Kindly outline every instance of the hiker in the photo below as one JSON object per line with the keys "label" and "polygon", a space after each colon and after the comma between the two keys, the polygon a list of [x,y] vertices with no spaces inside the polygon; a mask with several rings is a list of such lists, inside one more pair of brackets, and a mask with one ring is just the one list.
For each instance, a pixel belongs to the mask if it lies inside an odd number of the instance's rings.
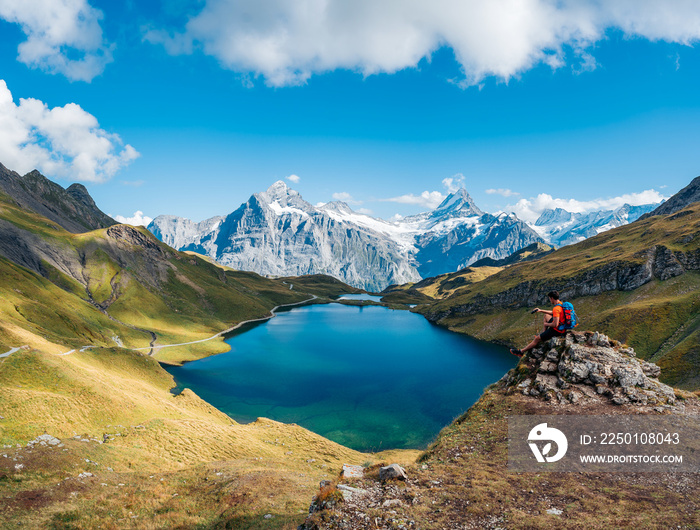
{"label": "hiker", "polygon": [[535,336],[533,340],[521,350],[516,348],[511,348],[509,352],[518,357],[522,357],[524,353],[534,348],[542,342],[557,336],[564,334],[566,330],[564,326],[564,310],[559,299],[559,295],[558,291],[554,290],[547,294],[551,304],[553,305],[553,309],[549,311],[536,308],[531,313],[544,313],[544,328],[543,332]]}

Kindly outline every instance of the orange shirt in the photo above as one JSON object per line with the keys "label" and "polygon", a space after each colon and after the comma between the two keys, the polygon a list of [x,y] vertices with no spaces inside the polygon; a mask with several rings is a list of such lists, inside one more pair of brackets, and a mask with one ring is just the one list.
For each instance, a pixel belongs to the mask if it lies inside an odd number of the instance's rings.
{"label": "orange shirt", "polygon": [[560,332],[562,331],[557,328],[562,325],[564,324],[564,311],[562,305],[558,305],[553,308],[553,318],[558,318],[558,324],[555,330]]}

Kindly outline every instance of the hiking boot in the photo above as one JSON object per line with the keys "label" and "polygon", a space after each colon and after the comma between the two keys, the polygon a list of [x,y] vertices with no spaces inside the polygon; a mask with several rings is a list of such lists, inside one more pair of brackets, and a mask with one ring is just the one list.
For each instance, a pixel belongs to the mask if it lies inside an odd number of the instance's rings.
{"label": "hiking boot", "polygon": [[516,357],[520,358],[523,356],[523,352],[519,349],[515,348],[512,348],[509,350],[511,354],[515,355]]}

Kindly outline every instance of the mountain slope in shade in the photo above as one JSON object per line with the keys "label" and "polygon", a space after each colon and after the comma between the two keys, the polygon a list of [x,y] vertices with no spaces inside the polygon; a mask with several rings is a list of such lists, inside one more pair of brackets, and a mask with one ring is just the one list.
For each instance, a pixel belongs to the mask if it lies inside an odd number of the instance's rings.
{"label": "mountain slope in shade", "polygon": [[22,176],[0,164],[0,191],[11,197],[15,203],[25,209],[30,210],[51,220],[70,232],[75,233],[81,233],[111,226],[118,223],[99,209],[84,186],[76,183],[65,189],[59,185],[47,179],[36,170]]}
{"label": "mountain slope in shade", "polygon": [[334,202],[317,207],[310,204],[280,180],[264,192],[254,194],[249,200],[225,218],[213,218],[198,224],[185,219],[160,215],[148,227],[158,237],[178,249],[199,252],[235,269],[250,270],[266,275],[287,276],[320,273],[331,275],[351,285],[373,291],[380,291],[388,285],[418,281],[424,276],[454,271],[484,257],[502,259],[523,247],[541,240],[535,232],[513,215],[493,216],[480,211],[464,188],[450,195],[434,211],[406,218],[393,223],[354,212],[346,203]]}

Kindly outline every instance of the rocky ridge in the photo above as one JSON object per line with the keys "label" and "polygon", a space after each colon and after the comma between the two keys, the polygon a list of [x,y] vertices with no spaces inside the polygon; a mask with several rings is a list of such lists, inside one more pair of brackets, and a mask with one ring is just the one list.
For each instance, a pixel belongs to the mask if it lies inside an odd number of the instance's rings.
{"label": "rocky ridge", "polygon": [[652,211],[640,217],[640,219],[645,219],[652,216],[667,215],[677,212],[685,208],[691,204],[700,201],[700,176],[693,179],[690,184],[681,190],[668,200],[660,205]]}
{"label": "rocky ridge", "polygon": [[36,170],[22,176],[0,164],[0,191],[8,195],[19,205],[26,210],[30,210],[51,220],[70,232],[81,233],[117,224],[117,222],[99,209],[85,187],[80,184],[73,184],[66,189],[56,183],[49,180]]}

